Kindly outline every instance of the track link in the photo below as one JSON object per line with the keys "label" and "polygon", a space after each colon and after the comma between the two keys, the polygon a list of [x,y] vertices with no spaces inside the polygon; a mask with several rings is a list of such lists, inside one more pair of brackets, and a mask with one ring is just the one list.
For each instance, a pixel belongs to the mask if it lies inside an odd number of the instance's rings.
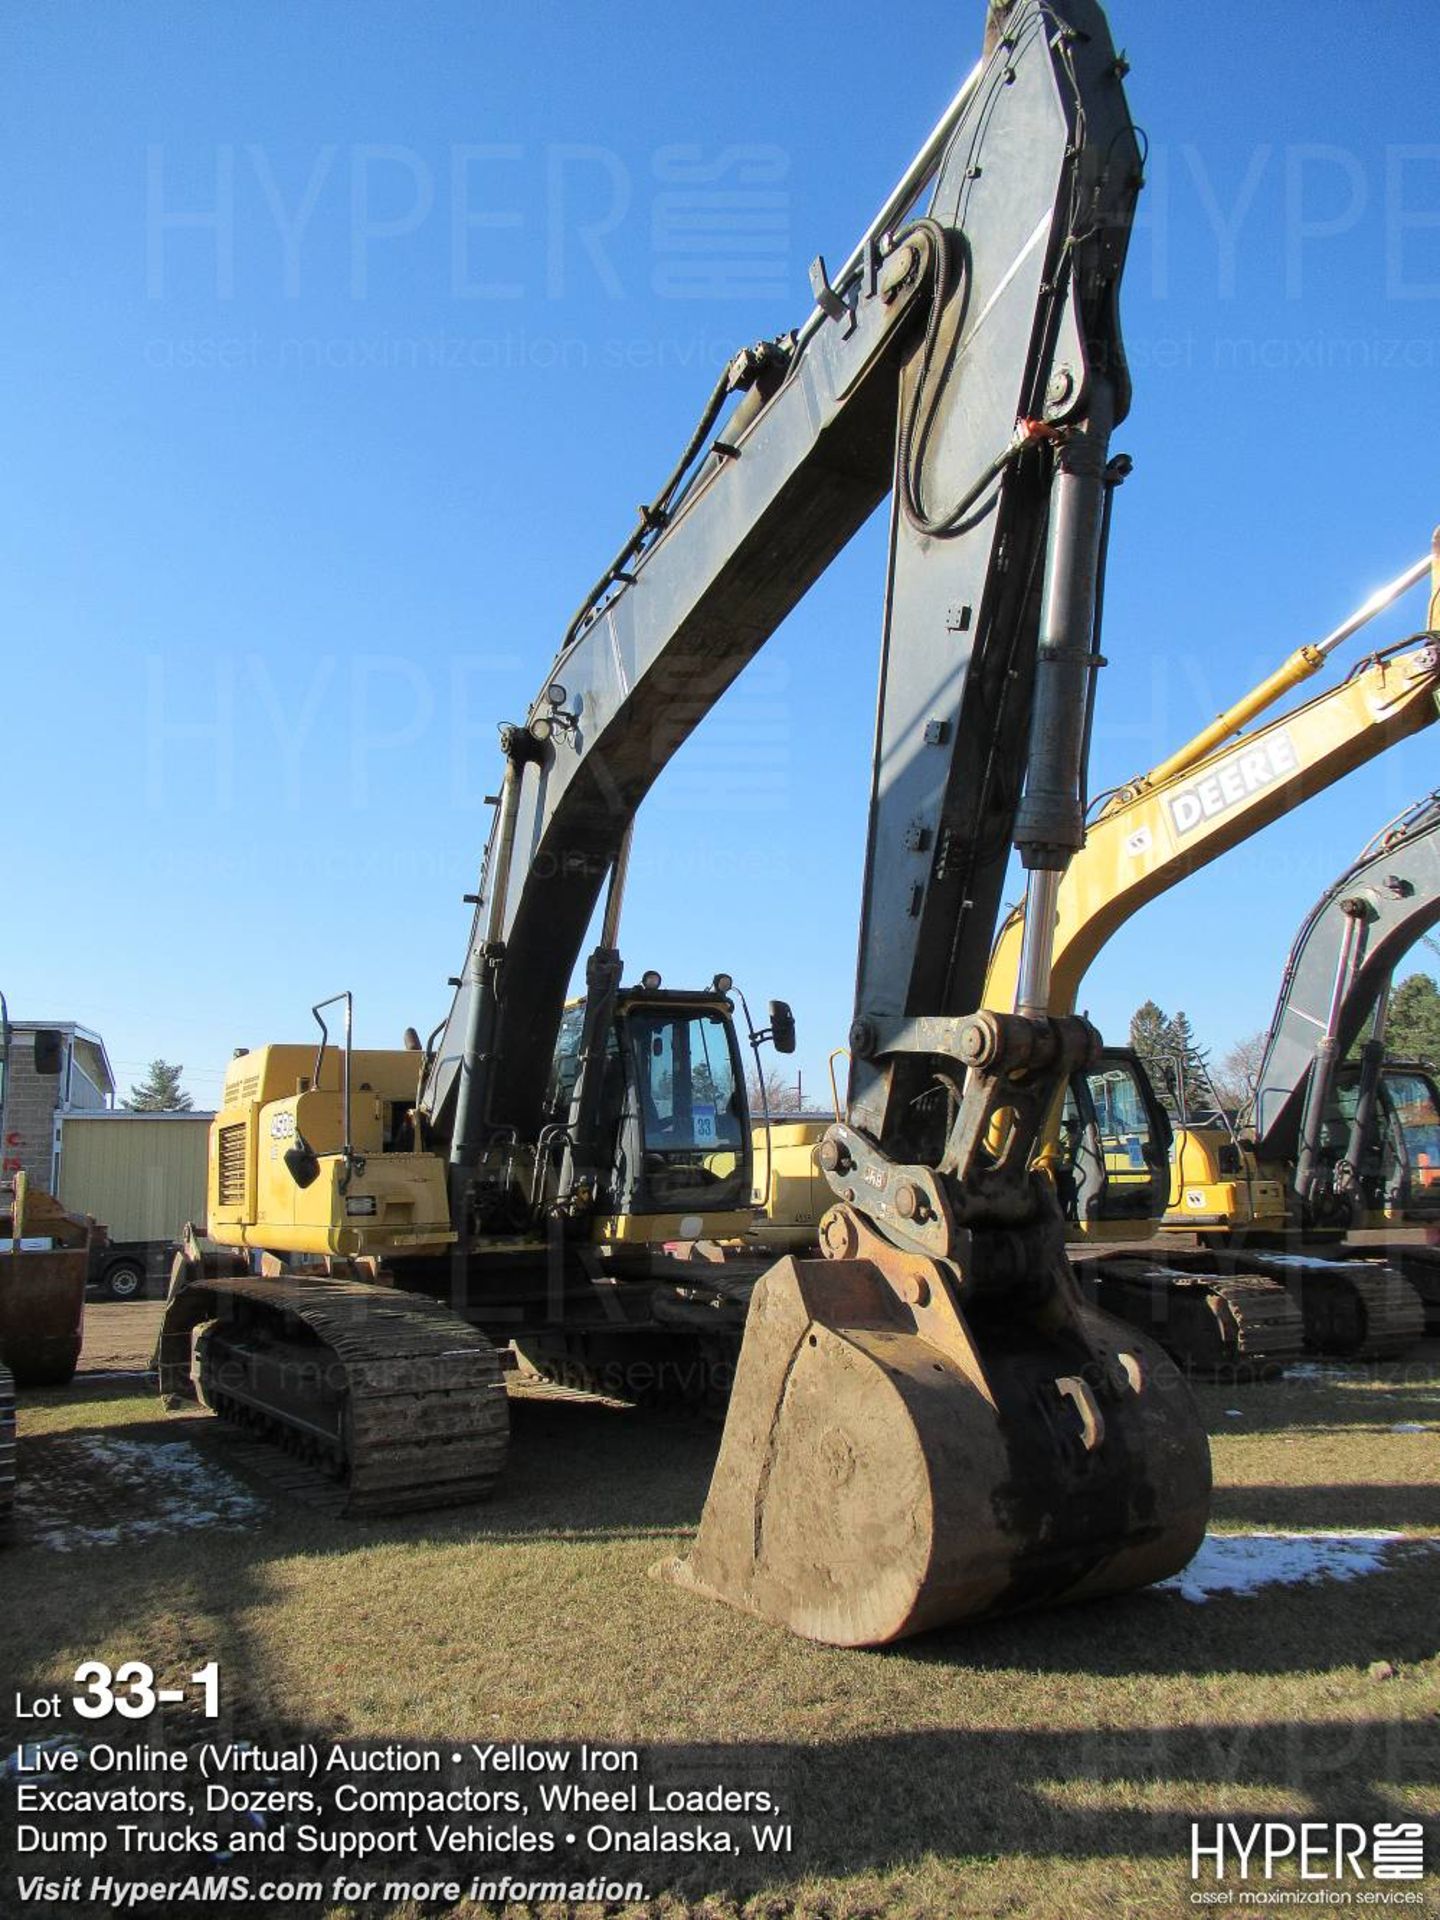
{"label": "track link", "polygon": [[1407,1246],[1401,1241],[1386,1250],[1386,1258],[1415,1290],[1420,1300],[1423,1319],[1426,1331],[1433,1334],[1440,1333],[1440,1247],[1427,1245]]}
{"label": "track link", "polygon": [[1224,1277],[1194,1273],[1140,1256],[1116,1255],[1085,1259],[1076,1266],[1084,1287],[1102,1309],[1152,1335],[1186,1372],[1246,1379],[1275,1378],[1304,1352],[1304,1330],[1300,1313],[1284,1287],[1261,1276]]}
{"label": "track link", "polygon": [[1240,1268],[1261,1274],[1285,1288],[1296,1302],[1303,1318],[1307,1351],[1346,1360],[1387,1359],[1403,1353],[1424,1336],[1425,1308],[1419,1294],[1395,1267],[1378,1260],[1331,1258],[1323,1254],[1248,1249],[1233,1254],[1211,1251],[1177,1258],[1190,1271],[1229,1275]]}
{"label": "track link", "polygon": [[362,1282],[289,1275],[277,1276],[209,1277],[171,1293],[162,1327],[159,1355],[162,1394],[193,1392],[218,1415],[284,1445],[342,1482],[346,1517],[380,1516],[469,1503],[485,1498],[503,1466],[508,1442],[508,1406],[498,1355],[486,1336],[435,1300]]}
{"label": "track link", "polygon": [[1420,1294],[1395,1268],[1378,1262],[1316,1261],[1309,1263],[1301,1282],[1308,1345],[1319,1352],[1352,1359],[1381,1359],[1399,1356],[1424,1336],[1426,1313]]}

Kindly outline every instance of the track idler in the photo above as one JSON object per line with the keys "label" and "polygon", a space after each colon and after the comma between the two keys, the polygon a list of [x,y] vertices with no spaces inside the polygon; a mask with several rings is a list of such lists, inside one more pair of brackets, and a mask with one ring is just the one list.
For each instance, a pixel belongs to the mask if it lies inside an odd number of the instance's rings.
{"label": "track idler", "polygon": [[1145,1585],[1178,1571],[1197,1550],[1205,1530],[1211,1481],[1207,1436],[1181,1374],[1153,1340],[1084,1305],[1061,1252],[1055,1270],[961,1308],[953,1269],[862,1234],[861,1258],[779,1261],[756,1285],[720,1452],[694,1549],[661,1571],[678,1583],[822,1643],[874,1646],[945,1624],[1034,1605],[1082,1600]]}

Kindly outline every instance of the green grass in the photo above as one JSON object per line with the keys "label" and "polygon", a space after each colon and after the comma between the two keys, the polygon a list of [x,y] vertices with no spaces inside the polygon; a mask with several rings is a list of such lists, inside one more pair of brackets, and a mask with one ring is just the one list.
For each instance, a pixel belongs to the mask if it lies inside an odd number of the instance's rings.
{"label": "green grass", "polygon": [[[7,1554],[0,1666],[25,1693],[65,1684],[80,1658],[144,1658],[166,1679],[216,1657],[226,1678],[228,1726],[263,1740],[580,1740],[650,1746],[654,1772],[772,1787],[795,1825],[796,1849],[784,1869],[745,1860],[697,1870],[651,1913],[768,1916],[1171,1914],[1189,1911],[1184,1861],[1190,1819],[1229,1815],[1350,1819],[1440,1815],[1440,1555],[1423,1543],[1440,1539],[1440,1342],[1404,1364],[1268,1386],[1201,1388],[1218,1481],[1213,1524],[1222,1531],[1364,1529],[1415,1535],[1379,1574],[1194,1603],[1157,1593],[948,1631],[883,1652],[843,1652],[809,1645],[648,1577],[652,1564],[685,1546],[702,1504],[717,1433],[698,1424],[543,1402],[516,1406],[511,1467],[489,1507],[404,1521],[347,1525],[269,1494],[261,1526],[61,1554],[22,1544]],[[104,1381],[23,1405],[21,1471],[41,1475],[67,1434],[189,1435],[221,1462],[229,1444],[208,1420],[159,1421],[151,1400]]]}

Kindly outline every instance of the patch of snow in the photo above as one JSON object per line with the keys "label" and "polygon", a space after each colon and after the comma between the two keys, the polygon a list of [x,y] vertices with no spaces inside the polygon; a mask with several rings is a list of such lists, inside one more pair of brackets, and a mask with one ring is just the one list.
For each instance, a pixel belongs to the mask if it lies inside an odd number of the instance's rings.
{"label": "patch of snow", "polygon": [[[1220,1593],[1247,1595],[1271,1584],[1302,1584],[1328,1580],[1349,1580],[1382,1570],[1393,1545],[1407,1537],[1397,1533],[1320,1532],[1314,1533],[1209,1534],[1186,1569],[1157,1585],[1196,1603]],[[1421,1539],[1410,1543],[1435,1549],[1440,1542]]]}
{"label": "patch of snow", "polygon": [[1233,1418],[1238,1418],[1243,1417],[1242,1410],[1237,1408],[1226,1409],[1226,1417]]}
{"label": "patch of snow", "polygon": [[[48,1479],[36,1485],[22,1478],[16,1502],[31,1542],[61,1552],[90,1547],[107,1547],[195,1530],[249,1528],[264,1514],[263,1503],[187,1441],[145,1443],[109,1435],[77,1435],[67,1440],[71,1485]],[[124,1517],[113,1524],[98,1524],[88,1516],[96,1509],[122,1512]],[[85,1510],[78,1511],[72,1492],[83,1492]]]}
{"label": "patch of snow", "polygon": [[1424,1434],[1432,1430],[1423,1423],[1411,1422],[1395,1423],[1391,1429],[1392,1433],[1401,1434]]}

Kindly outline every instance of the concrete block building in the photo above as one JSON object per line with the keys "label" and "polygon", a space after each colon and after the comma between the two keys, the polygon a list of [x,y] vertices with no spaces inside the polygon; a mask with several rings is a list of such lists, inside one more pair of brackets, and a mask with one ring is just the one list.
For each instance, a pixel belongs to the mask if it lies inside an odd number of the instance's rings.
{"label": "concrete block building", "polygon": [[[106,1111],[113,1106],[117,1084],[100,1035],[74,1021],[30,1020],[11,1022],[11,1051],[5,1101],[3,1163],[6,1173],[22,1169],[35,1184],[52,1193],[57,1191],[62,1128],[65,1115]],[[63,1056],[59,1075],[42,1075],[35,1071],[34,1036],[39,1029],[56,1030],[62,1037]]]}

